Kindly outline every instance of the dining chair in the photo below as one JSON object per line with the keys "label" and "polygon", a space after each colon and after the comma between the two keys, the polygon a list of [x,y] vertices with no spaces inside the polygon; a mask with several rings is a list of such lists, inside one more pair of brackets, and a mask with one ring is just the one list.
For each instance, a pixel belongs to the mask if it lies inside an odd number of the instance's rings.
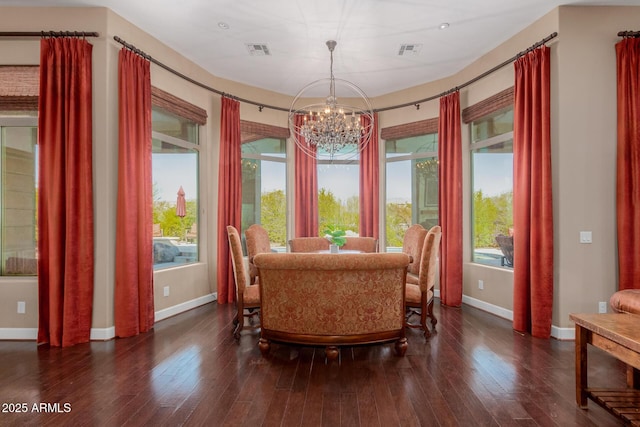
{"label": "dining chair", "polygon": [[253,224],[245,230],[246,245],[249,268],[249,278],[250,276],[249,284],[252,285],[256,284],[258,280],[258,270],[253,263],[253,259],[256,254],[261,253],[271,252],[271,247],[268,232],[260,224]]}
{"label": "dining chair", "polygon": [[371,237],[364,237],[354,236],[352,237],[346,237],[346,242],[341,249],[346,250],[355,250],[360,251],[364,253],[371,253],[378,252],[378,239]]}
{"label": "dining chair", "polygon": [[414,224],[406,230],[403,240],[402,252],[408,254],[411,258],[411,262],[408,267],[407,272],[407,282],[414,284],[418,284],[419,266],[420,258],[425,238],[427,234],[427,230],[420,224]]}
{"label": "dining chair", "polygon": [[315,252],[323,250],[329,250],[330,244],[329,240],[323,237],[297,237],[289,240],[289,246],[290,252]]}
{"label": "dining chair", "polygon": [[[433,313],[434,295],[434,290],[437,266],[437,260],[441,238],[441,227],[436,225],[431,228],[427,233],[423,243],[420,259],[418,263],[419,272],[418,277],[418,284],[409,283],[408,280],[405,284],[405,307],[407,308],[406,321],[406,326],[413,328],[423,328],[426,340],[432,335],[427,325],[427,318],[430,318],[431,327],[434,332],[437,321]],[[412,323],[408,320],[414,315],[420,315],[420,324]]]}
{"label": "dining chair", "polygon": [[[233,332],[234,338],[240,339],[240,333],[244,327],[244,318],[247,317],[251,323],[253,318],[259,314],[260,304],[260,296],[259,285],[247,285],[248,279],[248,275],[245,268],[240,235],[235,227],[228,225],[227,230],[236,289],[236,301],[237,311],[233,322],[236,326]],[[253,327],[258,328],[255,324]]]}

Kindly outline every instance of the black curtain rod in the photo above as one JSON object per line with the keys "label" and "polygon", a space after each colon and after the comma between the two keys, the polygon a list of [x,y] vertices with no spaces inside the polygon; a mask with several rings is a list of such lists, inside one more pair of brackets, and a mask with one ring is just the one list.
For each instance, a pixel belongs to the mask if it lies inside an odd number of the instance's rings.
{"label": "black curtain rod", "polygon": [[265,108],[288,112],[290,109],[268,105],[237,97],[218,90],[199,82],[168,66],[156,60],[149,55],[123,40],[117,36],[114,36],[114,40],[122,45],[126,48],[143,57],[151,62],[172,73],[198,86],[207,90],[226,97],[234,99],[238,101],[258,106],[260,111]]}
{"label": "black curtain rod", "polygon": [[509,64],[546,43],[557,36],[557,32],[555,32],[523,51],[485,72],[460,85],[439,94],[426,98],[420,100],[398,105],[376,109],[376,112],[384,111],[411,106],[419,107],[421,103],[437,99],[450,94],[470,85]]}
{"label": "black curtain rod", "polygon": [[640,37],[640,31],[621,31],[616,34],[620,37],[626,37],[635,38]]}
{"label": "black curtain rod", "polygon": [[0,37],[99,37],[99,33],[95,32],[91,32],[65,31],[42,31],[38,32],[0,32]]}
{"label": "black curtain rod", "polygon": [[[457,91],[483,78],[505,66],[513,62],[522,56],[541,46],[557,36],[557,32],[554,32],[540,41],[509,59],[487,71],[460,85],[434,96],[415,101],[397,105],[375,109],[372,111],[377,112],[385,111],[412,106],[419,108],[421,103],[433,100]],[[237,97],[223,92],[203,84],[179,72],[156,60],[149,55],[140,50],[116,36],[114,36],[114,40],[135,53],[145,58],[151,62],[176,75],[200,87],[220,95],[228,97],[239,101],[258,106],[260,111],[265,108],[288,112],[290,108],[285,108],[268,105]]]}

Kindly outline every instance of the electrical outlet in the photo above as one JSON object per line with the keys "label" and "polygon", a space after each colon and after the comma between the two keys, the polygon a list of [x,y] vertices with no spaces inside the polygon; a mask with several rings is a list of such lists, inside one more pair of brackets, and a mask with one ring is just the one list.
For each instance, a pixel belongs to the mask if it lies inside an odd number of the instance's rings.
{"label": "electrical outlet", "polygon": [[600,301],[598,305],[598,313],[606,313],[607,311],[607,303],[603,301]]}
{"label": "electrical outlet", "polygon": [[18,301],[17,304],[17,313],[20,314],[25,314],[26,312],[26,303],[23,301]]}
{"label": "electrical outlet", "polygon": [[483,280],[478,280],[478,288],[481,290],[485,289],[484,288],[484,284]]}
{"label": "electrical outlet", "polygon": [[169,290],[169,286],[165,286],[163,289],[163,293],[164,297],[165,297],[169,296],[170,292]]}

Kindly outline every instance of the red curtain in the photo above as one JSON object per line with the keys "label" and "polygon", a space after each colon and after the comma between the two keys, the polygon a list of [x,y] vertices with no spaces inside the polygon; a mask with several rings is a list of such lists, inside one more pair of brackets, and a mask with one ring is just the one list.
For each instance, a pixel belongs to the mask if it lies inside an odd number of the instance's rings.
{"label": "red curtain", "polygon": [[69,38],[52,38],[41,40],[38,134],[39,165],[38,206],[38,343],[48,343],[53,346],[68,346],[90,341],[94,279],[94,236],[92,168],[92,46],[84,40]]}
{"label": "red curtain", "polygon": [[230,224],[239,230],[241,226],[242,192],[240,111],[240,102],[223,96],[221,104],[220,145],[218,185],[218,213],[217,234],[218,238],[217,273],[218,304],[222,304],[234,302],[236,298],[232,266],[226,227]]}
{"label": "red curtain", "polygon": [[154,323],[153,245],[152,188],[152,138],[150,61],[124,48],[119,53],[118,83],[119,111],[118,185],[116,220],[115,304],[115,334],[119,337],[133,336],[150,330]]}
{"label": "red curtain", "polygon": [[640,38],[625,38],[616,44],[617,64],[617,176],[617,238],[618,242],[619,290],[627,289],[640,288],[640,208],[640,140]]}
{"label": "red curtain", "polygon": [[513,141],[514,164],[513,205],[514,227],[514,312],[513,329],[522,332],[530,332],[533,337],[549,338],[551,330],[553,294],[553,226],[550,135],[550,55],[548,47],[544,46],[519,58],[515,63],[514,136]]}
{"label": "red curtain", "polygon": [[[319,232],[318,207],[317,162],[315,158],[308,155],[296,145],[295,148],[295,237],[317,237]],[[294,119],[296,127],[301,126],[304,119],[304,115],[297,115]]]}
{"label": "red curtain", "polygon": [[[374,113],[373,124],[373,128],[370,140],[360,154],[359,200],[360,208],[360,214],[359,235],[362,236],[378,238],[379,218],[379,147],[378,120],[377,113]],[[368,126],[370,121],[369,117],[361,116],[362,126]]]}
{"label": "red curtain", "polygon": [[442,304],[459,308],[462,302],[462,151],[459,91],[440,98],[440,108],[438,128],[439,186],[439,216],[442,232],[440,262],[440,296]]}

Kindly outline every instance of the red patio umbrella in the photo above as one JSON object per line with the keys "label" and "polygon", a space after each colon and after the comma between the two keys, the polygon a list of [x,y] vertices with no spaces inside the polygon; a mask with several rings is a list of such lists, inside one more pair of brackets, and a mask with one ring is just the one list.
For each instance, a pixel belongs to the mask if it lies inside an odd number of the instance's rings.
{"label": "red patio umbrella", "polygon": [[177,216],[182,218],[186,216],[186,206],[185,193],[181,185],[180,188],[177,194],[176,213]]}

